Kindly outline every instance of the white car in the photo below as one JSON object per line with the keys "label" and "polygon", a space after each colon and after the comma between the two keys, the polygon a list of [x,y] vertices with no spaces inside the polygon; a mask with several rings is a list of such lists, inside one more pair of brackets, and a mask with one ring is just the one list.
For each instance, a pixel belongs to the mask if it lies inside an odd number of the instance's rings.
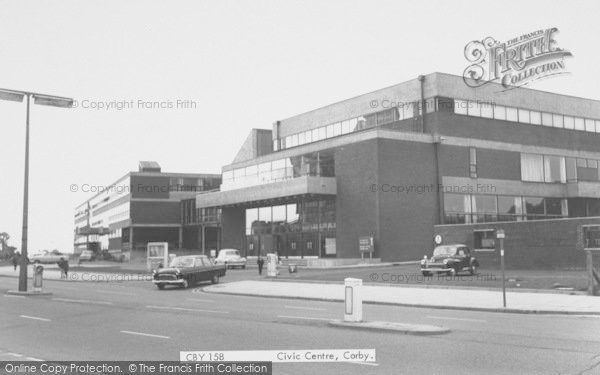
{"label": "white car", "polygon": [[68,261],[69,256],[61,253],[57,250],[50,251],[44,250],[43,252],[34,255],[30,257],[30,262],[38,264],[40,263],[49,264],[56,263],[63,258]]}
{"label": "white car", "polygon": [[246,258],[241,257],[239,250],[235,249],[223,249],[219,251],[217,258],[215,258],[215,264],[224,264],[228,268],[232,268],[239,267],[245,270],[246,266]]}

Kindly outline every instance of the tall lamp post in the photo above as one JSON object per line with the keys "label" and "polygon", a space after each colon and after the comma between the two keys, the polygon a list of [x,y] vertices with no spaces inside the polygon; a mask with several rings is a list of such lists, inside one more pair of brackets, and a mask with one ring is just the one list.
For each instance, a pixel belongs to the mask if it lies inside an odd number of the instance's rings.
{"label": "tall lamp post", "polygon": [[0,89],[0,100],[14,101],[22,103],[25,97],[27,102],[26,111],[26,128],[24,182],[22,237],[19,282],[18,292],[27,292],[27,273],[28,227],[28,207],[29,173],[29,144],[30,102],[33,97],[34,104],[66,108],[71,108],[73,104],[74,100],[69,98],[47,95],[37,93],[13,90]]}

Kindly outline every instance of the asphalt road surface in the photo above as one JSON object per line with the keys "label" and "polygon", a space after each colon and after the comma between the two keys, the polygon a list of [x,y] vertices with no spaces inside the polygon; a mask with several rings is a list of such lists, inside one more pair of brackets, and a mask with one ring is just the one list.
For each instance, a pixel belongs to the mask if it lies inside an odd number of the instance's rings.
{"label": "asphalt road surface", "polygon": [[[282,350],[305,349],[376,349],[377,363],[274,363],[273,374],[600,374],[600,318],[591,316],[572,316],[509,314],[364,305],[364,319],[445,326],[452,329],[452,333],[436,336],[414,336],[328,327],[327,321],[343,317],[343,304],[339,303],[235,296],[204,293],[201,288],[158,291],[150,282],[104,283],[46,281],[45,289],[54,293],[49,297],[24,298],[4,295],[5,290],[17,288],[17,278],[0,277],[0,360],[35,358],[45,360],[178,360],[181,350]],[[229,271],[229,281],[241,278],[246,272]]]}

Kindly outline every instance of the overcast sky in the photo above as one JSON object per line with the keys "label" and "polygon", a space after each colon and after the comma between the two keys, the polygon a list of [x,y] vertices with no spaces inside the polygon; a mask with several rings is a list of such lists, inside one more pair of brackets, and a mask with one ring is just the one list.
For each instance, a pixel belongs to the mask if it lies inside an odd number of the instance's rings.
{"label": "overcast sky", "polygon": [[[575,55],[566,62],[571,75],[536,82],[531,88],[596,99],[600,99],[598,69],[599,55],[596,39],[600,34],[599,1],[426,1],[145,1],[0,1],[0,87],[74,97],[81,105],[74,110],[37,106],[32,107],[31,129],[29,250],[33,253],[46,248],[73,251],[73,208],[89,197],[89,193],[69,191],[72,184],[107,185],[138,166],[138,160],[156,160],[166,172],[220,173],[222,165],[230,163],[251,128],[270,128],[274,121],[436,71],[461,75],[467,64],[462,52],[467,42],[492,36],[502,42],[539,29],[558,27],[557,44]],[[22,207],[25,104],[0,101],[0,231],[11,234],[11,244],[20,248]],[[197,108],[138,109],[139,101],[162,101],[177,106],[177,100],[194,102]],[[80,107],[93,102],[134,101],[133,108],[100,110]]]}

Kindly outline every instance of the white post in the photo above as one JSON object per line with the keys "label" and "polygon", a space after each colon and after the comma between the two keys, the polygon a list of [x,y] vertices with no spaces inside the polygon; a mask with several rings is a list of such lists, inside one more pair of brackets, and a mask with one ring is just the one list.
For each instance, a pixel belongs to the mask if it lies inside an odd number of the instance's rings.
{"label": "white post", "polygon": [[345,306],[344,321],[349,322],[362,322],[362,279],[347,278],[343,281],[345,281]]}

